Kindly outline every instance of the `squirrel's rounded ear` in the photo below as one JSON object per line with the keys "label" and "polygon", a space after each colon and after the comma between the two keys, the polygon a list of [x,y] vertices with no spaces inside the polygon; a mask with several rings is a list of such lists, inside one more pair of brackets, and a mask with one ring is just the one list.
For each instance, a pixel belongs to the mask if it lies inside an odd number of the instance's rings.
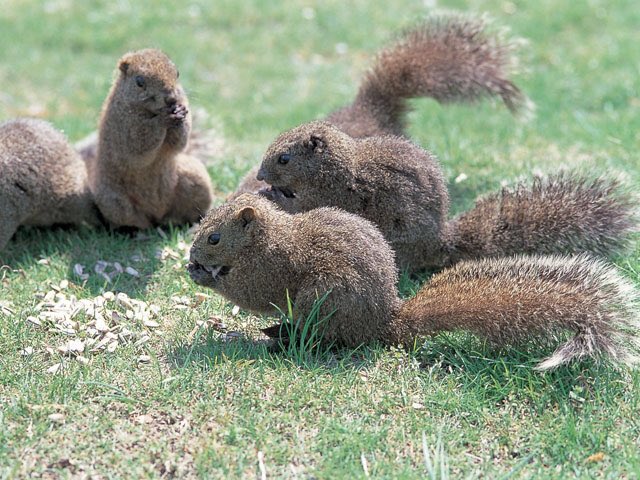
{"label": "squirrel's rounded ear", "polygon": [[126,73],[128,69],[130,64],[129,63],[126,59],[122,59],[119,64],[119,68],[122,73]]}
{"label": "squirrel's rounded ear", "polygon": [[241,209],[237,214],[237,218],[241,219],[243,223],[243,227],[247,226],[254,221],[257,217],[257,213],[253,207],[248,206]]}
{"label": "squirrel's rounded ear", "polygon": [[316,134],[311,134],[308,140],[305,142],[305,146],[309,149],[317,153],[321,153],[324,151],[326,144],[323,138]]}

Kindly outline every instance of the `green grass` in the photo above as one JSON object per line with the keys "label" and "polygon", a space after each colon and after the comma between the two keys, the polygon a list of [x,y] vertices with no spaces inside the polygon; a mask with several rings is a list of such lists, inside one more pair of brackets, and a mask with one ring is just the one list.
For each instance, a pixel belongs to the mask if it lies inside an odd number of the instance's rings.
{"label": "green grass", "polygon": [[[22,230],[0,256],[0,301],[11,302],[11,313],[0,314],[0,477],[100,475],[104,477],[256,477],[265,469],[268,477],[372,478],[634,478],[640,475],[639,373],[586,362],[541,375],[531,368],[548,351],[539,347],[497,352],[464,335],[441,335],[414,354],[372,346],[352,352],[327,352],[316,362],[297,361],[301,352],[273,353],[258,339],[258,330],[274,321],[245,314],[215,295],[196,301],[198,289],[187,277],[183,258],[190,234],[179,229],[133,238],[89,229]],[[271,140],[282,130],[326,114],[351,100],[372,54],[397,31],[429,12],[422,0],[341,2],[190,1],[188,8],[178,1],[91,2],[8,0],[0,13],[0,120],[33,114],[48,119],[76,140],[93,130],[117,60],[126,50],[152,46],[163,48],[176,62],[193,107],[209,111],[207,126],[216,129],[220,150],[208,169],[221,198],[259,158]],[[521,53],[528,70],[517,81],[537,105],[537,116],[530,122],[514,121],[503,107],[485,103],[472,107],[439,105],[419,100],[410,119],[412,138],[438,155],[449,180],[454,212],[468,208],[478,194],[497,189],[501,182],[565,168],[621,176],[635,190],[640,184],[640,94],[638,54],[640,13],[635,1],[604,2],[474,0],[437,3],[440,7],[486,12],[529,42]],[[70,338],[26,321],[47,291],[67,278],[67,295],[90,299],[110,289],[159,306],[160,328],[150,330],[146,344],[124,343],[112,353],[86,354],[86,365],[55,351]],[[136,268],[141,277],[121,274],[110,284],[94,273],[84,282],[73,273],[77,263],[90,270],[98,259]],[[632,253],[615,261],[640,288],[640,244]],[[400,288],[407,295],[419,286],[404,277]],[[175,296],[186,296],[192,306],[177,309]],[[62,362],[62,373],[50,374],[46,369]],[[138,324],[123,322],[138,333],[148,331]],[[452,181],[462,172],[469,177],[461,183]],[[168,248],[164,260],[156,252]],[[19,353],[32,346],[30,356]]]}

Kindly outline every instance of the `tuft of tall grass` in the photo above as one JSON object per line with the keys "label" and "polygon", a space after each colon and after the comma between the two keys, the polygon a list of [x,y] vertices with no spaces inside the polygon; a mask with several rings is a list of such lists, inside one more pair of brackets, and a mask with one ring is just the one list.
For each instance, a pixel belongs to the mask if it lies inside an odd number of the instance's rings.
{"label": "tuft of tall grass", "polygon": [[322,307],[332,291],[326,292],[317,298],[308,314],[295,317],[295,306],[287,290],[287,309],[285,313],[278,307],[282,321],[280,328],[280,335],[277,340],[280,348],[296,366],[310,367],[317,366],[323,362],[334,345],[334,342],[326,340],[324,335],[330,319],[335,313],[335,309],[324,315],[321,314]]}

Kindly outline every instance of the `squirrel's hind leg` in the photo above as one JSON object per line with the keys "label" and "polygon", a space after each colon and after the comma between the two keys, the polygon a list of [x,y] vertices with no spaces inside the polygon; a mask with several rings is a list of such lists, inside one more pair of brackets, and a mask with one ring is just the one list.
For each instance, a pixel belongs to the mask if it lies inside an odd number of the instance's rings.
{"label": "squirrel's hind leg", "polygon": [[189,224],[197,223],[206,213],[209,209],[211,205],[213,197],[213,192],[209,175],[204,165],[196,158],[186,155],[180,155],[177,160],[177,182],[174,193],[174,198],[171,207],[169,211],[162,220],[162,223]]}

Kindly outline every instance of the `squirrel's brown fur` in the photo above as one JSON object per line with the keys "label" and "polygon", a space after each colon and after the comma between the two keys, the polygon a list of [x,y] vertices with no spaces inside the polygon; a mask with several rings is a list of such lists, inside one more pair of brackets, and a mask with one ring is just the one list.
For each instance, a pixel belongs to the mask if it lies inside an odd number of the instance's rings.
{"label": "squirrel's brown fur", "polygon": [[392,326],[396,343],[420,335],[459,330],[468,331],[498,346],[515,344],[527,339],[542,342],[554,341],[565,332],[573,332],[574,336],[538,365],[537,369],[544,370],[584,357],[607,356],[614,360],[624,362],[634,361],[638,348],[638,296],[631,285],[610,265],[583,254],[575,256],[519,256],[461,262],[435,275],[414,297],[403,304]]}
{"label": "squirrel's brown fur", "polygon": [[[206,165],[207,161],[216,154],[216,140],[217,134],[213,129],[202,128],[201,123],[199,127],[192,125],[200,119],[198,114],[192,115],[192,123],[186,148],[183,152],[185,155],[197,159],[202,163]],[[93,163],[97,160],[98,150],[98,130],[95,130],[81,139],[72,144],[86,163]],[[206,112],[200,110],[201,114],[206,115]]]}
{"label": "squirrel's brown fur", "polygon": [[[296,312],[308,312],[317,298],[328,291],[333,292],[323,304],[325,311],[340,308],[339,322],[331,321],[325,333],[327,338],[340,344],[351,345],[362,343],[363,336],[379,339],[384,336],[384,329],[399,304],[395,291],[397,276],[393,259],[393,253],[378,230],[369,222],[360,217],[330,208],[317,209],[302,215],[293,216],[280,211],[275,205],[262,197],[246,194],[211,211],[202,220],[191,250],[191,276],[197,283],[214,289],[243,308],[254,311],[276,313],[276,307],[287,307],[287,292],[295,303]],[[219,243],[215,246],[209,236],[214,233],[220,234]],[[364,320],[368,326],[365,332],[361,327]]]}
{"label": "squirrel's brown fur", "polygon": [[542,254],[588,252],[607,257],[621,251],[627,246],[631,233],[638,230],[637,201],[625,191],[617,180],[579,178],[565,173],[545,178],[535,178],[531,186],[521,183],[511,188],[504,188],[498,193],[493,193],[477,200],[473,208],[450,221],[448,228],[449,240],[449,262],[491,256],[504,256],[522,253],[535,253]]}
{"label": "squirrel's brown fur", "polygon": [[69,143],[66,137],[49,123],[42,120],[24,118],[13,120],[0,124],[0,195],[0,249],[1,251],[20,225],[48,226],[55,224],[78,224],[85,223],[96,225],[100,223],[99,213],[94,203],[87,184],[86,171],[83,161]]}
{"label": "squirrel's brown fur", "polygon": [[211,205],[212,191],[209,177],[203,165],[182,153],[187,145],[191,124],[186,96],[178,80],[178,72],[174,64],[163,52],[152,48],[125,54],[119,61],[115,81],[104,104],[100,122],[97,159],[88,161],[90,185],[97,204],[107,221],[114,227],[125,226],[143,228],[171,221],[177,223],[195,223]]}
{"label": "squirrel's brown fur", "polygon": [[[276,139],[266,152],[258,177],[274,187],[262,193],[290,213],[302,212],[325,206],[333,206],[360,215],[376,224],[396,253],[399,265],[415,270],[444,264],[444,242],[449,201],[446,183],[439,164],[435,157],[403,137],[391,136],[377,136],[359,139],[351,137],[327,122],[310,122],[287,132]],[[287,155],[289,160],[283,164],[283,155]]]}
{"label": "squirrel's brown fur", "polygon": [[512,55],[512,45],[487,32],[486,22],[481,19],[455,15],[430,18],[404,33],[396,42],[379,52],[373,66],[364,78],[353,103],[329,115],[327,120],[355,138],[387,134],[404,135],[406,114],[409,110],[408,99],[419,97],[430,97],[440,102],[475,101],[483,97],[500,97],[511,111],[515,112],[526,103],[526,98],[515,84],[507,78],[512,72],[515,61]]}
{"label": "squirrel's brown fur", "polygon": [[319,318],[329,317],[323,331],[324,339],[338,345],[352,347],[376,341],[393,345],[412,345],[417,337],[452,330],[467,330],[500,346],[528,340],[551,341],[562,331],[574,332],[574,337],[538,366],[543,370],[583,356],[607,355],[616,360],[625,360],[625,343],[634,343],[635,337],[626,333],[626,328],[636,328],[637,314],[634,310],[635,295],[630,286],[613,268],[586,256],[568,257],[522,257],[463,262],[438,274],[409,301],[401,302],[396,291],[397,274],[391,249],[374,225],[362,218],[335,208],[322,208],[291,216],[260,196],[245,194],[207,214],[201,223],[191,249],[189,271],[195,283],[212,288],[241,307],[259,313],[271,314],[287,310],[288,297],[294,304],[294,317],[303,321],[317,299],[330,292],[320,308]]}
{"label": "squirrel's brown fur", "polygon": [[446,185],[439,163],[434,156],[402,137],[380,136],[361,139],[352,137],[327,122],[310,122],[284,133],[274,141],[265,154],[258,176],[273,187],[260,193],[292,214],[324,206],[334,206],[362,216],[376,224],[394,249],[399,266],[412,271],[441,266],[463,259],[524,253],[569,253],[588,252],[607,255],[621,250],[635,226],[633,202],[618,189],[616,183],[599,180],[591,182],[572,176],[555,176],[545,180],[535,180],[533,187],[519,186],[513,193],[507,189],[479,201],[473,209],[451,221],[447,221],[449,201]]}
{"label": "squirrel's brown fur", "polygon": [[[513,69],[512,45],[487,32],[485,20],[455,15],[430,18],[401,35],[398,41],[379,52],[373,66],[363,79],[355,99],[352,103],[330,114],[325,120],[352,137],[359,138],[381,135],[393,135],[404,136],[406,115],[409,110],[408,100],[417,97],[430,97],[440,102],[474,101],[487,96],[500,97],[510,110],[515,112],[528,101],[521,91],[508,79]],[[252,168],[244,178],[231,199],[243,193],[255,193],[268,186],[255,178],[257,170]]]}

